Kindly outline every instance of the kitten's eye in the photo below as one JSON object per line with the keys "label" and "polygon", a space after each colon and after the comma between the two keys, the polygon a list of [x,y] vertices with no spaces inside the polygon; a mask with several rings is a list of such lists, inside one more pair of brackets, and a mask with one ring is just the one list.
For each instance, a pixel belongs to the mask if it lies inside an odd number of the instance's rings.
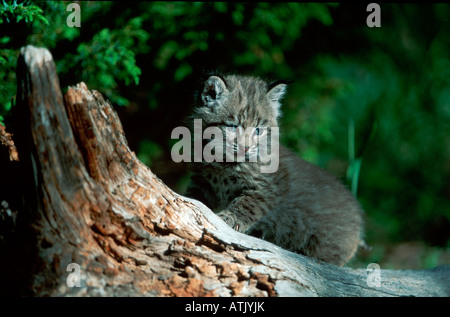
{"label": "kitten's eye", "polygon": [[255,135],[260,136],[264,134],[265,130],[265,128],[263,128],[257,127],[256,129],[255,127],[254,133]]}

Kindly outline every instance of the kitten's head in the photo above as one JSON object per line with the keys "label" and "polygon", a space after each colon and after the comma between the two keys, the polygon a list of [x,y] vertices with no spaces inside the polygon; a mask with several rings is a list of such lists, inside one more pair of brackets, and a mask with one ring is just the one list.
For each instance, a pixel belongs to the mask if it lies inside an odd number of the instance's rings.
{"label": "kitten's head", "polygon": [[195,108],[193,117],[197,119],[202,119],[203,125],[205,127],[213,126],[221,129],[227,137],[226,141],[231,144],[231,139],[236,140],[233,144],[233,151],[236,153],[241,149],[247,158],[257,154],[259,139],[272,127],[278,127],[278,119],[281,115],[280,108],[280,100],[284,96],[286,89],[286,83],[280,82],[269,84],[261,79],[253,77],[234,75],[223,76],[217,75],[211,75],[205,81],[199,99],[199,105]]}
{"label": "kitten's head", "polygon": [[218,123],[233,123],[238,124],[244,127],[261,125],[269,127],[278,126],[277,119],[281,115],[280,108],[280,101],[286,91],[286,83],[281,81],[276,82],[269,84],[259,78],[246,76],[234,75],[223,76],[219,75],[212,75],[205,80],[200,97],[200,107],[196,108],[196,113],[202,117],[205,122]]}

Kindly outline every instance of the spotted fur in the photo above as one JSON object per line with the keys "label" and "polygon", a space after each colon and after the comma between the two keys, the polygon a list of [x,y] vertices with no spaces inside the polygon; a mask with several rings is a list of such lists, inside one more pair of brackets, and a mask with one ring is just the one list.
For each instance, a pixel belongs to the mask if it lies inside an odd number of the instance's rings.
{"label": "spotted fur", "polygon": [[[202,201],[221,217],[225,222],[238,231],[265,239],[289,250],[338,265],[343,265],[351,259],[362,242],[362,230],[363,226],[362,211],[359,204],[346,187],[330,174],[316,166],[307,162],[280,145],[279,150],[279,169],[274,173],[261,173],[260,162],[210,162],[192,163],[193,175],[187,195]],[[258,78],[234,75],[227,76],[211,76],[205,81],[200,100],[190,119],[202,119],[203,127],[216,126],[225,132],[227,127],[256,127],[277,127],[280,114],[280,101],[286,91],[286,84],[282,83],[269,84]],[[258,147],[258,135],[249,142],[251,147]]]}

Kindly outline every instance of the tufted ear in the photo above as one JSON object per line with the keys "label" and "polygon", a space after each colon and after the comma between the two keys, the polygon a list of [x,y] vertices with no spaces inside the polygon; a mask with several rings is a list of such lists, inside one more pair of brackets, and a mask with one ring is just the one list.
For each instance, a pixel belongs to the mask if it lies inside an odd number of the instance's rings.
{"label": "tufted ear", "polygon": [[287,86],[290,82],[278,81],[270,84],[268,88],[268,91],[266,95],[271,105],[275,112],[277,118],[281,115],[280,111],[280,105],[281,107],[280,101],[286,92]]}
{"label": "tufted ear", "polygon": [[223,79],[217,76],[210,76],[205,82],[203,91],[201,97],[205,105],[211,107],[215,107],[221,105],[224,101],[229,92]]}

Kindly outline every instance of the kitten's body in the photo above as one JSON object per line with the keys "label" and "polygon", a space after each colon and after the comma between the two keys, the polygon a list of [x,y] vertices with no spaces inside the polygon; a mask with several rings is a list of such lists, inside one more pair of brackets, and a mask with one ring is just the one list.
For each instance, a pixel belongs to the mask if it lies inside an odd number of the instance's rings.
{"label": "kitten's body", "polygon": [[[205,203],[225,221],[235,229],[270,241],[286,249],[338,265],[343,265],[348,262],[361,242],[363,222],[361,208],[350,192],[334,177],[320,168],[301,159],[282,146],[279,146],[279,167],[275,173],[261,173],[259,162],[212,162],[193,163],[193,172],[192,183],[187,194]],[[193,118],[200,118],[209,126],[225,127],[230,125],[248,127],[277,127],[277,118],[279,114],[279,100],[285,92],[285,85],[281,84],[271,87],[261,80],[256,78],[239,76],[227,76],[223,78],[212,76],[207,80],[202,94],[203,104],[195,110]],[[249,152],[258,145],[250,144]],[[255,141],[260,136],[254,135]]]}

